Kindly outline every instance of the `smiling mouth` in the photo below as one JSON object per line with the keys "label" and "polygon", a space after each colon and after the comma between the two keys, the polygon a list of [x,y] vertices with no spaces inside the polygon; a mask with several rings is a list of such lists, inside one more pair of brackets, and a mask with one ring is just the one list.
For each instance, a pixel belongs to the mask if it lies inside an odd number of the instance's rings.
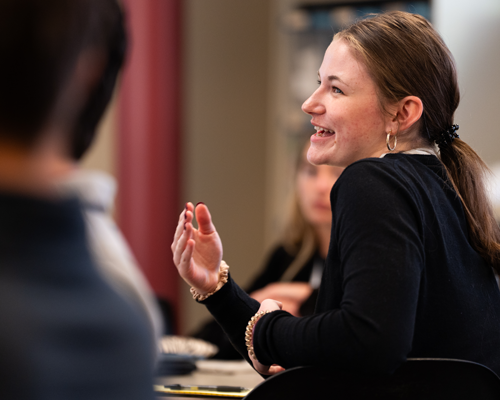
{"label": "smiling mouth", "polygon": [[316,134],[314,134],[318,137],[321,137],[332,136],[335,132],[322,127],[316,126],[315,125]]}

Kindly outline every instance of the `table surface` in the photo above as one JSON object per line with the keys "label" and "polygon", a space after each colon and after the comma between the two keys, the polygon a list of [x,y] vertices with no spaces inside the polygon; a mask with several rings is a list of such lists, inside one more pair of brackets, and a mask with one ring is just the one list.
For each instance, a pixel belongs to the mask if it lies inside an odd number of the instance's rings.
{"label": "table surface", "polygon": [[[264,380],[246,361],[225,361],[207,360],[197,362],[198,369],[187,375],[160,377],[156,379],[156,385],[170,385],[174,384],[189,385],[214,385],[237,386],[252,388]],[[169,397],[159,396],[158,399],[185,400],[187,397]],[[199,397],[209,399],[212,397]]]}

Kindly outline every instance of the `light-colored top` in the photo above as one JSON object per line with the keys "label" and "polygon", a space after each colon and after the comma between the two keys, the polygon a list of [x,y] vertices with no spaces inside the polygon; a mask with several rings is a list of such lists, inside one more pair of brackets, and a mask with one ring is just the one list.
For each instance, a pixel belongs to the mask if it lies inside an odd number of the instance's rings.
{"label": "light-colored top", "polygon": [[113,177],[102,172],[77,169],[60,183],[60,188],[65,194],[78,196],[83,205],[84,217],[86,222],[89,246],[94,257],[99,271],[107,282],[125,299],[138,307],[145,315],[150,324],[152,334],[157,344],[163,333],[163,324],[160,311],[151,289],[139,266],[127,244],[125,239],[110,214],[113,206],[116,189],[116,183]]}

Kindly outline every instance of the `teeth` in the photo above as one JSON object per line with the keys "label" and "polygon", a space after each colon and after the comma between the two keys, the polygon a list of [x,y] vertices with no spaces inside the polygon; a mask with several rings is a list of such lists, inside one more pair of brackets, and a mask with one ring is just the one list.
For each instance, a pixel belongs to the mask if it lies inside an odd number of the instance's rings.
{"label": "teeth", "polygon": [[328,129],[317,126],[314,127],[316,131],[324,131],[326,133],[334,133],[333,131]]}
{"label": "teeth", "polygon": [[314,127],[316,131],[316,136],[323,137],[325,133],[329,133],[333,134],[334,132],[331,130],[327,129],[317,126]]}

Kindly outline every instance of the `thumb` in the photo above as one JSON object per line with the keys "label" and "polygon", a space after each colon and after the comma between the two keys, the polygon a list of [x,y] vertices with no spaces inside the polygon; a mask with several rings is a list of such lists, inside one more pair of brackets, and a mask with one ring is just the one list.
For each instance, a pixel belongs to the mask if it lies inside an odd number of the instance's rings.
{"label": "thumb", "polygon": [[196,218],[198,225],[198,229],[200,233],[207,235],[215,232],[215,228],[212,222],[211,215],[209,211],[207,206],[203,203],[198,203],[195,209]]}

